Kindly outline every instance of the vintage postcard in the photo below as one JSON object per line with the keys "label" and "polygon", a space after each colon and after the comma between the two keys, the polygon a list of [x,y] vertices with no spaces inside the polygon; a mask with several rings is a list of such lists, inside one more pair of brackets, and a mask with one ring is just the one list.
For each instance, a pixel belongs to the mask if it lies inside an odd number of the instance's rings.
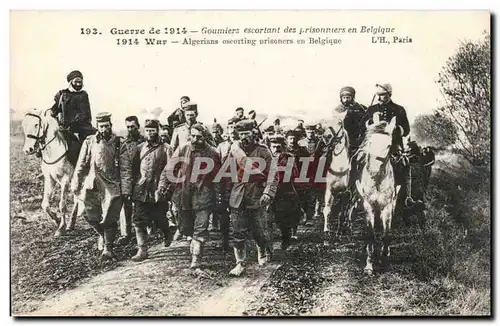
{"label": "vintage postcard", "polygon": [[357,11],[312,10],[220,11],[202,10],[152,11],[10,11],[10,185],[11,316],[471,316],[491,316],[491,15],[489,11]]}

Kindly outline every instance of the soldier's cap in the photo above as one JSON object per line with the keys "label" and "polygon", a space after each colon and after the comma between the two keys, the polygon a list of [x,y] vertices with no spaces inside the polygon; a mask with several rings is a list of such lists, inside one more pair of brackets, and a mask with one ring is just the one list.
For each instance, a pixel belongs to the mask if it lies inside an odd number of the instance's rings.
{"label": "soldier's cap", "polygon": [[197,111],[197,104],[189,102],[187,104],[186,102],[186,106],[184,110],[185,111]]}
{"label": "soldier's cap", "polygon": [[164,124],[166,125],[162,125],[160,126],[161,130],[169,130],[170,129],[168,124]]}
{"label": "soldier's cap", "polygon": [[236,110],[236,112],[240,111],[244,111],[245,110],[241,107],[237,107],[239,108],[236,108],[235,112]]}
{"label": "soldier's cap", "polygon": [[283,145],[285,144],[285,138],[281,135],[274,135],[269,138],[269,142],[272,143],[277,143]]}
{"label": "soldier's cap", "polygon": [[220,124],[216,123],[213,126],[212,124],[212,129],[211,127],[212,132],[216,132],[217,131],[222,132],[223,130],[222,126]]}
{"label": "soldier's cap", "polygon": [[291,129],[287,131],[285,135],[287,137],[292,136],[297,137],[298,135],[297,131],[293,129]]}
{"label": "soldier's cap", "polygon": [[344,86],[346,87],[342,87],[340,91],[340,96],[342,96],[344,94],[349,94],[354,97],[355,95],[355,89],[353,87],[349,86]]}
{"label": "soldier's cap", "polygon": [[72,71],[67,75],[67,81],[69,82],[75,78],[79,77],[79,78],[83,79],[83,75],[80,71],[76,70]]}
{"label": "soldier's cap", "polygon": [[316,125],[307,125],[306,127],[305,125],[305,130],[307,130],[316,131],[317,129]]}
{"label": "soldier's cap", "polygon": [[236,123],[234,130],[237,132],[246,131],[253,131],[254,127],[255,129],[255,125],[254,121],[250,120],[242,120]]}
{"label": "soldier's cap", "polygon": [[96,115],[96,122],[110,122],[111,120],[111,113],[107,112],[101,112]]}
{"label": "soldier's cap", "polygon": [[264,132],[274,132],[274,127],[272,126],[267,127],[265,130],[264,128]]}
{"label": "soldier's cap", "polygon": [[184,100],[190,101],[190,98],[187,96],[182,96],[180,99],[181,101]]}
{"label": "soldier's cap", "polygon": [[392,94],[392,87],[390,84],[386,83],[384,84],[376,84],[376,94],[378,95],[382,95],[387,93]]}
{"label": "soldier's cap", "polygon": [[274,119],[274,124],[280,124],[280,119],[279,118],[275,120]]}
{"label": "soldier's cap", "polygon": [[145,122],[145,128],[154,128],[158,130],[160,125],[158,120],[152,119],[147,119]]}

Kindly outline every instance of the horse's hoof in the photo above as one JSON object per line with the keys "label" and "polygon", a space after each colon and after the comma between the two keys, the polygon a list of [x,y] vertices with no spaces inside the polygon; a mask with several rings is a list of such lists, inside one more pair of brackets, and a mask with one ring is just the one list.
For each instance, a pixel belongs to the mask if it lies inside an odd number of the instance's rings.
{"label": "horse's hoof", "polygon": [[326,247],[330,247],[331,245],[329,241],[328,240],[324,240],[323,245]]}
{"label": "horse's hoof", "polygon": [[371,277],[375,274],[373,274],[373,270],[371,269],[365,269],[364,271],[367,276]]}
{"label": "horse's hoof", "polygon": [[73,225],[69,225],[66,227],[66,231],[71,231],[75,229],[75,226]]}

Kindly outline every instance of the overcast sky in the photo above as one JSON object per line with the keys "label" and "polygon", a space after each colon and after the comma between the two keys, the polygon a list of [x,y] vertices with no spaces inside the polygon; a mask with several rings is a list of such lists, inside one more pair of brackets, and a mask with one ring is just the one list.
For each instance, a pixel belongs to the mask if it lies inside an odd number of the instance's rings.
{"label": "overcast sky", "polygon": [[[330,117],[332,110],[339,102],[339,89],[346,84],[356,88],[358,101],[366,105],[371,101],[376,83],[390,82],[393,87],[393,100],[406,108],[410,120],[420,113],[428,113],[439,105],[440,93],[435,81],[441,68],[458,47],[460,39],[481,39],[483,31],[491,29],[488,11],[463,12],[384,12],[380,11],[352,12],[319,11],[199,12],[88,12],[12,12],[11,17],[11,91],[10,106],[14,113],[13,118],[20,117],[28,108],[47,108],[52,105],[54,94],[60,89],[67,87],[66,76],[73,68],[83,72],[85,88],[89,92],[93,116],[102,111],[112,112],[114,118],[122,121],[126,115],[136,114],[142,117],[141,110],[159,107],[165,109],[162,118],[176,108],[182,95],[189,95],[199,106],[201,120],[211,124],[214,117],[224,122],[234,114],[234,109],[239,106],[272,115],[300,115],[309,123],[314,123],[317,119]],[[397,30],[393,35],[412,37],[412,44],[371,44],[371,34],[314,35],[342,39],[342,45],[269,45],[265,46],[235,45],[217,45],[185,46],[178,44],[163,46],[116,46],[116,37],[109,33],[111,28],[145,28],[147,33],[151,27],[185,27],[189,30],[199,30],[204,26],[212,28],[279,27],[358,27],[362,25],[392,27]],[[300,36],[281,33],[280,36],[239,34],[233,38],[298,38]],[[82,27],[97,28],[103,35],[79,35]],[[199,39],[204,37],[222,40],[222,36],[212,37],[198,33],[190,36]],[[162,35],[158,38],[183,41],[184,36],[173,37]],[[140,42],[150,35],[139,35]]]}

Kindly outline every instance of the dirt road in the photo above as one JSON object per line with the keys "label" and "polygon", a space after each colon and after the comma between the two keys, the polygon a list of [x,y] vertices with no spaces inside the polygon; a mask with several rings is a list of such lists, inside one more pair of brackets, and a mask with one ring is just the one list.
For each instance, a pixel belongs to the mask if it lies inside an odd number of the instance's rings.
{"label": "dirt road", "polygon": [[[402,257],[408,253],[406,240],[409,236],[396,236],[393,251],[392,266],[389,272],[378,274],[374,277],[366,277],[362,272],[364,256],[360,234],[355,233],[352,241],[325,247],[319,235],[320,227],[319,223],[313,227],[301,228],[299,241],[285,252],[277,249],[273,261],[263,268],[257,264],[255,250],[250,251],[250,262],[246,274],[238,279],[227,276],[234,259],[230,253],[224,255],[217,242],[210,243],[204,260],[208,277],[201,277],[188,269],[190,260],[188,242],[176,242],[169,249],[156,245],[151,249],[150,259],[139,263],[128,261],[115,269],[98,275],[84,281],[75,288],[49,298],[42,302],[39,309],[26,314],[30,316],[231,316],[258,315],[325,315],[329,316],[358,315],[409,315],[434,313],[445,305],[446,294],[455,291],[450,283],[448,288],[444,287],[442,281],[434,284],[416,280],[412,274],[411,262],[404,262]],[[421,300],[430,294],[434,297]]]}

